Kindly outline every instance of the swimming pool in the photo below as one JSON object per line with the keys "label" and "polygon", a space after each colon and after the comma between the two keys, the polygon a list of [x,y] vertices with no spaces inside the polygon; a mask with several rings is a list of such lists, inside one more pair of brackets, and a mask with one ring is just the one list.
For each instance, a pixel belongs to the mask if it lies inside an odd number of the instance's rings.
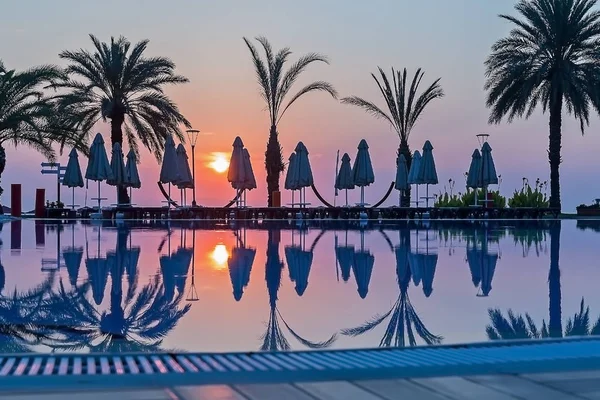
{"label": "swimming pool", "polygon": [[301,350],[315,348],[351,348],[482,342],[490,339],[592,334],[598,332],[600,294],[597,289],[600,221],[495,221],[483,222],[445,221],[355,224],[331,224],[322,221],[299,227],[293,223],[251,223],[247,226],[192,222],[156,223],[144,226],[78,223],[62,224],[23,220],[2,224],[0,259],[0,352],[98,351],[154,351],[158,350],[211,351]]}

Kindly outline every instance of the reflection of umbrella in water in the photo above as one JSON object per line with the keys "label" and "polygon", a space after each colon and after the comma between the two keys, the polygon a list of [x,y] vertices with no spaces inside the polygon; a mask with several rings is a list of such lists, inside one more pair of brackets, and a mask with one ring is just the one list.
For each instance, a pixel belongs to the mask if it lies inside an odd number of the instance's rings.
{"label": "reflection of umbrella in water", "polygon": [[282,316],[277,307],[278,291],[281,283],[281,279],[283,264],[279,255],[280,230],[269,230],[267,248],[265,270],[265,277],[269,298],[270,309],[269,318],[266,331],[262,336],[262,344],[260,349],[263,351],[274,351],[289,350],[291,345],[282,332],[280,322],[280,320],[291,335],[304,346],[315,349],[328,347],[335,342],[337,335],[333,334],[328,340],[321,342],[312,342],[302,337],[292,329]]}
{"label": "reflection of umbrella in water", "polygon": [[308,285],[308,280],[313,260],[313,249],[305,250],[305,239],[306,234],[300,233],[300,245],[285,246],[285,256],[289,271],[290,278],[295,284],[296,293],[300,296],[302,296]]}
{"label": "reflection of umbrella in water", "polygon": [[353,254],[352,270],[358,287],[358,292],[361,298],[366,298],[375,260],[374,256],[372,255],[370,251],[364,249],[364,231],[361,231],[361,249]]}
{"label": "reflection of umbrella in water", "polygon": [[477,249],[477,240],[475,240],[472,248],[467,248],[467,260],[471,273],[473,283],[475,286],[480,288],[481,292],[478,296],[483,297],[487,297],[492,289],[491,285],[499,255],[488,251],[488,245],[487,232],[486,232],[482,241],[481,247]]}
{"label": "reflection of umbrella in water", "polygon": [[186,279],[192,259],[193,251],[190,249],[183,246],[177,249],[174,253],[169,253],[168,255],[160,257],[160,268],[163,279],[164,291],[164,295],[167,300],[173,300],[175,296],[175,289],[177,289],[179,295],[184,293]]}
{"label": "reflection of umbrella in water", "polygon": [[390,317],[387,327],[381,340],[379,346],[382,347],[402,347],[406,346],[406,336],[410,346],[416,346],[416,336],[418,336],[428,345],[441,343],[442,338],[431,333],[425,326],[410,301],[408,294],[408,290],[411,280],[411,272],[409,260],[410,248],[410,234],[408,230],[400,230],[400,244],[395,250],[397,281],[400,293],[394,305],[389,311],[382,315],[377,315],[359,327],[348,329],[343,329],[342,334],[349,336],[357,336],[370,331],[379,325],[386,319]]}
{"label": "reflection of umbrella in water", "polygon": [[71,228],[72,232],[72,241],[71,246],[67,247],[63,249],[63,257],[68,274],[71,286],[75,286],[77,283],[81,262],[83,258],[83,247],[75,247],[74,242],[75,232],[75,224],[73,224]]}
{"label": "reflection of umbrella in water", "polygon": [[350,275],[352,267],[355,250],[354,246],[349,246],[347,242],[348,231],[346,229],[345,234],[345,246],[338,246],[338,239],[336,233],[335,240],[335,246],[336,262],[339,263],[342,278],[344,282],[348,282]]}
{"label": "reflection of umbrella in water", "polygon": [[[107,259],[100,256],[100,242],[101,228],[98,226],[97,250],[97,254],[95,258],[90,257],[88,252],[87,237],[86,240],[86,268],[90,285],[91,283],[93,297],[96,305],[100,305],[103,300],[108,277],[108,272]],[[86,238],[87,236],[87,230],[86,232]]]}
{"label": "reflection of umbrella in water", "polygon": [[243,295],[244,288],[249,284],[251,271],[256,253],[256,249],[245,247],[245,241],[242,241],[238,234],[236,233],[238,244],[231,252],[231,255],[228,260],[228,265],[229,273],[233,289],[233,293],[235,301],[240,301]]}
{"label": "reflection of umbrella in water", "polygon": [[[426,239],[425,237],[426,247],[425,252],[419,252],[418,247],[415,253],[409,253],[409,259],[410,267],[414,274],[420,276],[417,278],[413,277],[413,282],[417,285],[421,281],[423,285],[421,286],[426,297],[429,297],[433,291],[433,284],[438,258],[438,254],[431,254],[429,251],[429,230],[426,230]],[[417,244],[418,246],[419,237],[417,231]]]}

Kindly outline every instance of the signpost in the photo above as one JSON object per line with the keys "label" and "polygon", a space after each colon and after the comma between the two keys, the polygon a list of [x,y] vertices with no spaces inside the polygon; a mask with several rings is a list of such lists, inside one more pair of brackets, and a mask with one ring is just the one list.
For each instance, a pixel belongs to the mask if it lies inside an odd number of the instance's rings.
{"label": "signpost", "polygon": [[61,192],[60,188],[64,174],[66,170],[66,166],[62,166],[58,163],[42,162],[41,165],[42,168],[41,173],[44,174],[53,174],[57,175],[57,202],[60,202],[60,198]]}

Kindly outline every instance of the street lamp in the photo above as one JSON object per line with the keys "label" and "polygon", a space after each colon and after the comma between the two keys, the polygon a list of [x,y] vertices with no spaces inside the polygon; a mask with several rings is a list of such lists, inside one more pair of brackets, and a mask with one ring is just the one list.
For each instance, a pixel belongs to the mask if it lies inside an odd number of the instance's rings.
{"label": "street lamp", "polygon": [[193,193],[192,208],[197,206],[196,199],[196,195],[195,172],[195,147],[200,131],[194,129],[190,129],[186,131],[190,143],[192,151],[192,167],[193,188]]}

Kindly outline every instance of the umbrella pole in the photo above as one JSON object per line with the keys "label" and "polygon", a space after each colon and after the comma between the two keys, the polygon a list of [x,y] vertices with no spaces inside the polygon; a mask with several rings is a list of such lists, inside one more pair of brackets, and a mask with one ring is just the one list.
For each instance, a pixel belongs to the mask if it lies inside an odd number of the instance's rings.
{"label": "umbrella pole", "polygon": [[75,191],[75,187],[73,187],[72,190],[72,208],[74,211],[75,207],[74,200]]}
{"label": "umbrella pole", "polygon": [[101,212],[101,207],[100,190],[100,181],[98,181],[98,212]]}
{"label": "umbrella pole", "polygon": [[478,202],[477,199],[478,201],[477,196],[477,188],[474,188],[475,198],[475,205],[476,207]]}
{"label": "umbrella pole", "polygon": [[416,200],[415,202],[418,209],[419,206],[419,195],[418,193],[419,187],[418,183],[416,186]]}
{"label": "umbrella pole", "polygon": [[364,186],[361,186],[361,206],[364,206]]}
{"label": "umbrella pole", "polygon": [[132,197],[132,187],[129,187],[129,194],[130,204],[132,204],[132,199],[131,201]]}
{"label": "umbrella pole", "polygon": [[428,203],[429,199],[428,192],[428,185],[430,184],[426,184],[426,208],[428,208]]}
{"label": "umbrella pole", "polygon": [[345,192],[346,202],[346,206],[348,206],[348,190],[346,187]]}
{"label": "umbrella pole", "polygon": [[292,192],[292,208],[294,208],[294,196],[295,190],[290,191]]}
{"label": "umbrella pole", "polygon": [[[169,183],[168,192],[168,198],[169,196],[168,205],[168,219],[170,219],[170,215],[171,197],[171,183]],[[170,246],[170,243],[169,244]]]}

